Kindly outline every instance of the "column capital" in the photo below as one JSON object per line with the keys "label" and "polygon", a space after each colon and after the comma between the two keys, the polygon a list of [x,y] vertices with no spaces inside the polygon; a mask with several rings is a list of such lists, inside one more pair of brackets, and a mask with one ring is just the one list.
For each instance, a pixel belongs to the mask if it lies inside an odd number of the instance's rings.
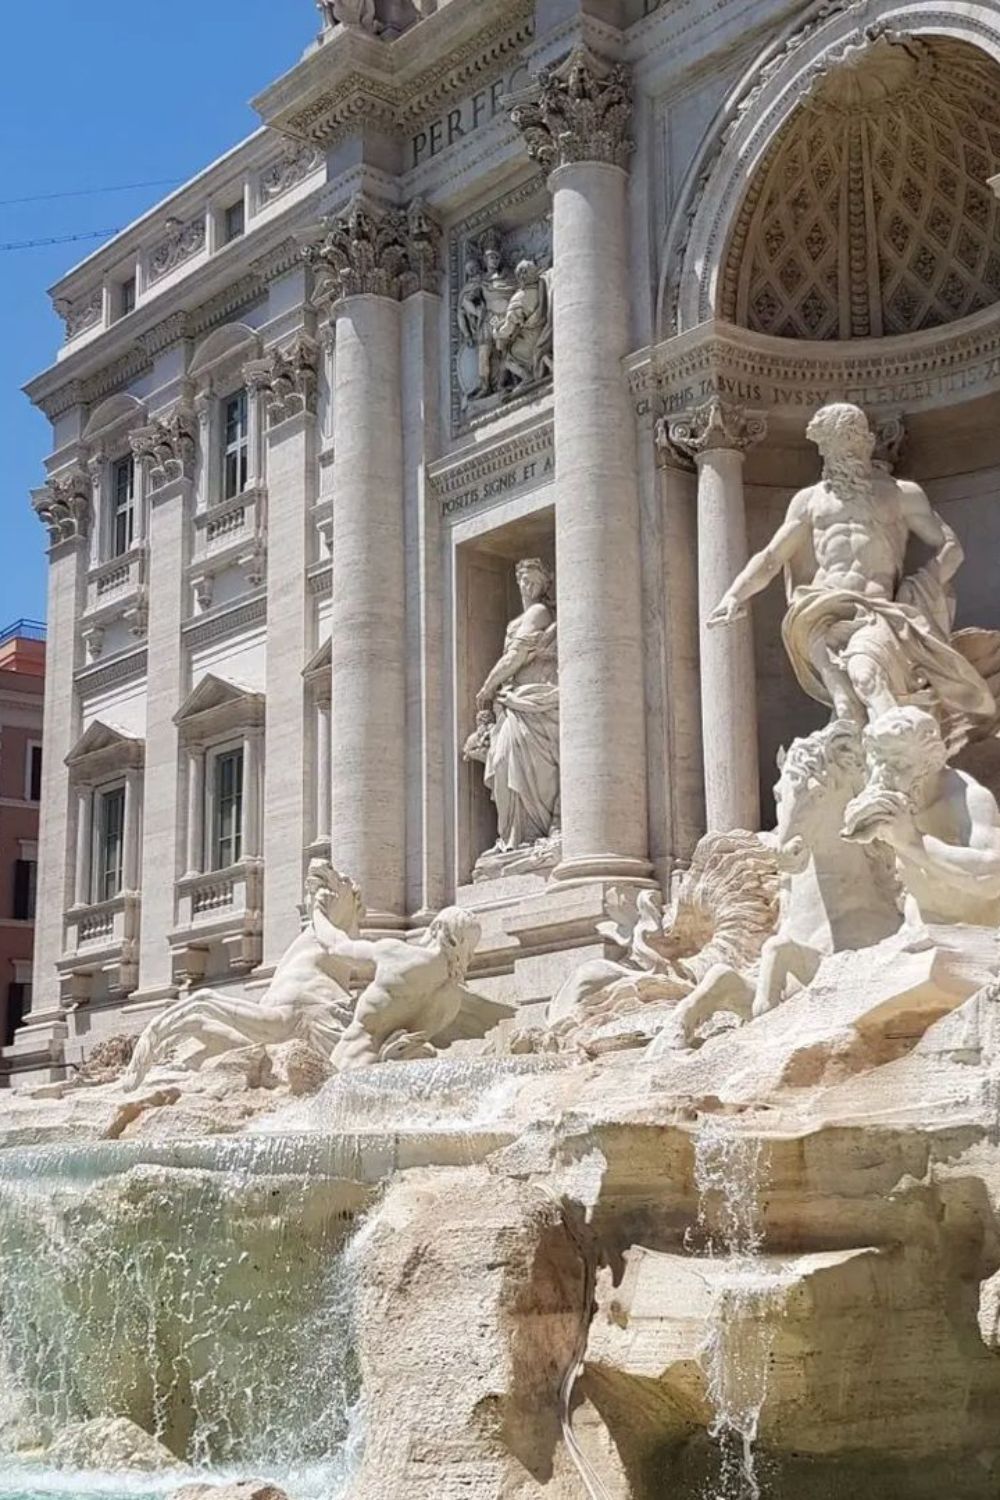
{"label": "column capital", "polygon": [[283,348],[276,347],[268,351],[263,358],[248,362],[243,369],[244,379],[248,388],[260,395],[270,427],[302,413],[315,414],[317,403],[319,350],[316,341],[305,334],[299,334],[294,341]]}
{"label": "column capital", "polygon": [[619,64],[611,64],[580,44],[557,66],[541,69],[527,94],[513,103],[511,118],[524,137],[528,155],[547,170],[579,162],[598,162],[627,169],[635,145],[629,133],[634,100],[628,68]]}
{"label": "column capital", "polygon": [[68,470],[49,479],[45,487],[33,495],[32,506],[39,518],[48,530],[53,544],[65,541],[87,539],[92,517],[93,483],[88,473],[78,465]]}
{"label": "column capital", "polygon": [[360,192],[351,200],[345,211],[326,220],[323,240],[306,247],[303,253],[316,277],[315,300],[334,306],[346,297],[372,294],[400,301],[418,291],[439,291],[441,231],[421,198],[414,199],[404,211]]}
{"label": "column capital", "polygon": [[135,461],[147,464],[151,492],[155,492],[176,480],[193,478],[197,447],[197,418],[193,409],[186,404],[181,404],[147,425],[130,432],[129,439]]}
{"label": "column capital", "polygon": [[743,408],[713,396],[710,400],[687,413],[670,421],[667,431],[669,443],[675,448],[696,460],[713,451],[728,450],[742,454],[765,437],[767,428],[766,419],[760,414],[748,412]]}

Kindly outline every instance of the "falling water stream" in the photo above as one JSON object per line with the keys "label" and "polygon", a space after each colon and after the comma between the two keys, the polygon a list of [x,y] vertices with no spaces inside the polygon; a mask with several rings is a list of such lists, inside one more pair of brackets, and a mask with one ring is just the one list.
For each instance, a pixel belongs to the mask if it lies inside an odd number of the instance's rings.
{"label": "falling water stream", "polygon": [[784,1271],[762,1257],[764,1237],[760,1201],[765,1185],[761,1137],[739,1131],[730,1120],[715,1116],[704,1119],[695,1142],[695,1182],[699,1197],[698,1228],[710,1261],[715,1298],[701,1357],[713,1419],[708,1433],[718,1445],[720,1470],[707,1500],[762,1500],[763,1493],[756,1445],[766,1396],[774,1330],[775,1297],[784,1279]]}
{"label": "falling water stream", "polygon": [[[512,1109],[525,1077],[560,1064],[530,1059],[412,1063],[332,1082],[312,1099],[294,1104],[241,1137],[153,1139],[0,1151],[0,1500],[156,1500],[195,1478],[263,1477],[281,1484],[293,1500],[341,1500],[363,1448],[363,1422],[352,1325],[357,1266],[379,1184],[407,1165],[477,1161],[513,1136]],[[96,1417],[126,1417],[160,1440],[177,1458],[177,1469],[159,1476],[52,1471],[43,1453],[66,1430]]]}
{"label": "falling water stream", "polygon": [[[358,1385],[351,1333],[355,1266],[351,1232],[371,1199],[371,1190],[345,1172],[358,1158],[344,1143],[271,1139],[55,1146],[0,1155],[0,1496],[126,1497],[159,1495],[194,1477],[266,1477],[285,1484],[294,1500],[336,1500],[346,1482]],[[161,1478],[47,1472],[41,1450],[73,1425],[103,1416],[128,1418],[160,1440],[178,1459],[177,1471]]]}

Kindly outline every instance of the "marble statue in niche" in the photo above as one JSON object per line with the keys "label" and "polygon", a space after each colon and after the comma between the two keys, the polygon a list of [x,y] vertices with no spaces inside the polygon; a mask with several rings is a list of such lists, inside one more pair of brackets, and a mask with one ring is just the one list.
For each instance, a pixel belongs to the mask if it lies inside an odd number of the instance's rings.
{"label": "marble statue in niche", "polygon": [[559,858],[559,699],[554,574],[542,560],[534,558],[519,560],[515,571],[524,611],[507,626],[503,653],[487,676],[476,697],[477,725],[464,747],[464,759],[483,763],[485,784],[496,807],[498,830],[497,844],[478,859],[473,877],[480,881],[502,874],[551,868]]}
{"label": "marble statue in niche", "polygon": [[468,247],[456,314],[459,337],[457,373],[464,408],[473,415],[524,393],[549,379],[552,371],[553,322],[550,269],[543,269],[530,254],[518,258],[512,271],[501,232],[493,226]]}
{"label": "marble statue in niche", "polygon": [[[800,686],[813,698],[830,706],[834,717],[864,727],[896,708],[913,705],[933,713],[946,740],[957,748],[977,728],[994,720],[997,706],[986,680],[963,652],[963,633],[950,634],[955,611],[952,581],[964,558],[961,544],[916,483],[898,480],[874,462],[875,438],[863,411],[843,402],[824,407],[809,424],[808,435],[819,448],[824,467],[820,481],[794,495],[783,523],[766,548],[751,559],[709,617],[709,625],[724,625],[742,615],[748,602],[784,571],[788,603],[781,635]],[[911,535],[933,550],[928,563],[910,575],[904,573],[905,552]]]}

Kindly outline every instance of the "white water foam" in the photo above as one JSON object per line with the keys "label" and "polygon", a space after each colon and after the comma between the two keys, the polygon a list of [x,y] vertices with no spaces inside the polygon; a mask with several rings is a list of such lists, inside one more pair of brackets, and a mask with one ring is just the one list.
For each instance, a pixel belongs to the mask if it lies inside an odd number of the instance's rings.
{"label": "white water foam", "polygon": [[[4,1290],[0,1334],[0,1498],[21,1499],[153,1500],[190,1479],[262,1478],[282,1484],[294,1500],[338,1500],[363,1451],[363,1414],[354,1359],[353,1313],[359,1260],[348,1237],[366,1195],[328,1169],[347,1165],[332,1143],[271,1140],[109,1144],[11,1152],[0,1155],[0,1285]],[[19,1456],[14,1449],[46,1443],[75,1421],[125,1414],[183,1456],[185,1467],[163,1476],[57,1472]]]}
{"label": "white water foam", "polygon": [[774,1298],[785,1279],[783,1270],[771,1267],[761,1257],[765,1237],[759,1202],[764,1185],[761,1139],[739,1130],[724,1117],[706,1117],[695,1140],[695,1182],[699,1196],[698,1227],[709,1255],[722,1262],[721,1274],[712,1278],[718,1293],[700,1356],[714,1417],[708,1434],[719,1444],[720,1472],[710,1500],[763,1500],[755,1447],[767,1391],[774,1325]]}

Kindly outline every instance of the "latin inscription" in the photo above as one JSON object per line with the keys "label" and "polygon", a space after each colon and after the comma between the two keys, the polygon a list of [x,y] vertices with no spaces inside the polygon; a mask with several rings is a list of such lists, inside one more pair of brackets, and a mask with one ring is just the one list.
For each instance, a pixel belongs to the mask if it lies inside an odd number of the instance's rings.
{"label": "latin inscription", "polygon": [[685,411],[714,396],[721,396],[741,404],[766,408],[818,408],[831,399],[846,400],[864,406],[890,406],[941,398],[1000,381],[1000,356],[990,356],[964,368],[947,370],[943,373],[898,380],[881,380],[876,372],[862,384],[851,384],[846,381],[823,387],[806,384],[778,385],[768,380],[742,379],[720,375],[706,377],[681,387],[674,387],[664,397],[667,415]]}
{"label": "latin inscription", "polygon": [[452,517],[516,492],[535,488],[551,480],[554,474],[554,456],[550,453],[534,459],[514,461],[503,469],[453,494],[444,496],[441,501],[441,513],[443,517]]}
{"label": "latin inscription", "polygon": [[428,125],[412,137],[410,144],[412,169],[430,160],[491,121],[503,111],[503,101],[506,96],[525,86],[529,80],[529,69],[526,63],[520,62],[511,71]]}

